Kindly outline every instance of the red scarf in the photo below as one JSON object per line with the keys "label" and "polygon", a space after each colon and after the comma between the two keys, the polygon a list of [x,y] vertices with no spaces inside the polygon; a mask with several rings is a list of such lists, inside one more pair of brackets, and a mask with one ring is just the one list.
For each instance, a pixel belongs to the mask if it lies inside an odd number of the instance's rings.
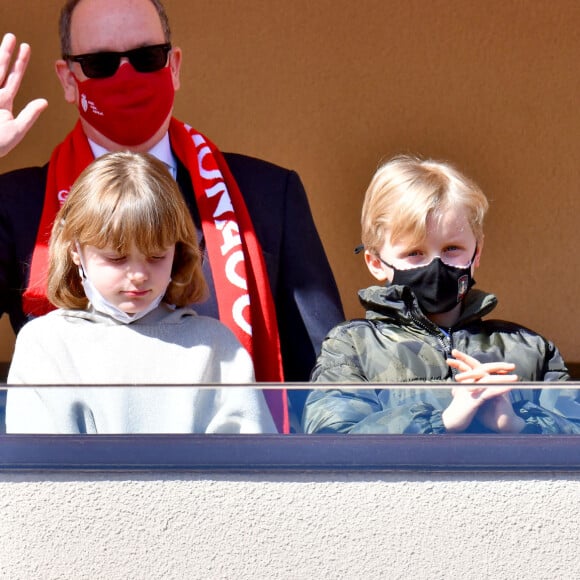
{"label": "red scarf", "polygon": [[[221,152],[204,136],[182,122],[172,119],[168,130],[173,151],[189,171],[194,189],[214,280],[220,320],[229,327],[253,358],[257,382],[283,382],[283,375],[279,337],[275,309],[262,252],[242,195]],[[35,316],[45,314],[54,308],[46,299],[46,287],[48,260],[48,244],[54,219],[77,177],[95,159],[79,121],[74,129],[53,152],[49,165],[44,205],[31,264],[29,285],[23,296],[24,313]],[[279,431],[289,433],[289,425],[286,389],[263,391]]]}

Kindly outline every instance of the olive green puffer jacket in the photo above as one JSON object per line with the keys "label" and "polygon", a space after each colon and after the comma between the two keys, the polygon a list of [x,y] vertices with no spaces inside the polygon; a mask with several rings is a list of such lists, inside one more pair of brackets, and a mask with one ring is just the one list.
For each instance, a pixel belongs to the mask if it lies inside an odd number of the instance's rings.
{"label": "olive green puffer jacket", "polygon": [[[452,328],[442,329],[431,322],[422,312],[412,292],[406,286],[371,286],[359,292],[361,302],[367,311],[366,319],[352,320],[335,327],[326,338],[311,377],[312,382],[327,383],[383,383],[377,388],[353,389],[343,385],[328,389],[312,391],[307,400],[303,417],[304,432],[379,433],[445,433],[441,414],[451,401],[451,388],[420,387],[417,383],[434,382],[452,382],[454,371],[445,363],[453,348],[469,354],[481,362],[510,362],[516,365],[514,372],[523,381],[564,381],[569,379],[568,371],[556,346],[535,332],[513,323],[497,320],[481,320],[498,305],[494,295],[472,289],[465,298],[463,311],[459,320]],[[552,390],[515,388],[509,393],[514,411],[526,421],[524,432],[541,433],[580,433],[580,395],[577,390],[563,389]],[[468,432],[488,432],[475,418]]]}

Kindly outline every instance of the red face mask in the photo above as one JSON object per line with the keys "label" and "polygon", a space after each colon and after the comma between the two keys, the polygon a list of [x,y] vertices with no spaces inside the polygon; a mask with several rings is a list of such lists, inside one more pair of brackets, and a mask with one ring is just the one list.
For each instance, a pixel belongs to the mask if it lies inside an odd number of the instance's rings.
{"label": "red face mask", "polygon": [[142,73],[138,72],[128,63],[123,63],[112,77],[76,81],[80,97],[78,108],[82,118],[111,141],[124,146],[135,146],[146,142],[158,131],[172,109],[175,95],[170,67],[165,67],[156,72]]}

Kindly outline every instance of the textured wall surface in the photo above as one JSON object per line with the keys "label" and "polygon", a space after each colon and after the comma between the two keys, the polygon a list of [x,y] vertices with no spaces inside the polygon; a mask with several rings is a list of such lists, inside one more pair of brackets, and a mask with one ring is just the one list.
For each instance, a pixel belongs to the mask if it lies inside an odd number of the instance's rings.
{"label": "textured wall surface", "polygon": [[580,476],[572,474],[449,474],[283,475],[227,476],[175,474],[148,475],[90,474],[0,474],[0,578],[105,578],[109,579],[192,578],[325,578],[383,579],[388,578],[527,578],[575,578],[579,577],[578,538]]}

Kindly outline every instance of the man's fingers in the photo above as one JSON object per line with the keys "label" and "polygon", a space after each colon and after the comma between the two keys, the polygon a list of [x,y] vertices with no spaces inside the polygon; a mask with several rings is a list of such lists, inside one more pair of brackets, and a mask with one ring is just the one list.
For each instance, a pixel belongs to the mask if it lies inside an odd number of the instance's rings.
{"label": "man's fingers", "polygon": [[5,33],[0,44],[0,87],[3,85],[9,70],[10,64],[16,43],[16,37],[11,33]]}
{"label": "man's fingers", "polygon": [[16,119],[17,122],[20,129],[25,133],[29,130],[36,121],[40,115],[48,106],[48,101],[43,98],[39,98],[30,102],[21,110]]}
{"label": "man's fingers", "polygon": [[26,105],[15,119],[11,119],[11,114],[7,111],[0,111],[0,124],[2,128],[0,135],[0,157],[4,156],[15,147],[16,147],[37,120],[39,116],[48,106],[46,99],[35,99]]}
{"label": "man's fingers", "polygon": [[4,85],[2,89],[6,93],[3,98],[4,106],[11,106],[13,100],[18,92],[30,59],[31,50],[29,45],[24,43],[20,45],[17,57],[12,67],[4,78]]}

